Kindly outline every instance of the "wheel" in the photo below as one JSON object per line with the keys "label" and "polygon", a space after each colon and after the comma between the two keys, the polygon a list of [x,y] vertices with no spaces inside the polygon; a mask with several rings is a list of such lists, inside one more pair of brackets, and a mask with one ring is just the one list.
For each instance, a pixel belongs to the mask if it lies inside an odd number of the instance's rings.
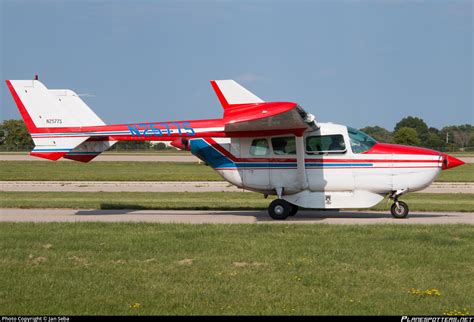
{"label": "wheel", "polygon": [[276,199],[270,203],[268,210],[270,217],[276,220],[285,220],[290,214],[291,208],[291,204],[281,199]]}
{"label": "wheel", "polygon": [[394,218],[399,218],[397,219],[406,218],[409,212],[409,210],[408,206],[405,202],[399,201],[398,202],[398,207],[396,202],[391,207],[391,213]]}
{"label": "wheel", "polygon": [[297,213],[299,209],[299,207],[295,205],[291,204],[290,203],[291,209],[289,215],[290,216],[295,216]]}

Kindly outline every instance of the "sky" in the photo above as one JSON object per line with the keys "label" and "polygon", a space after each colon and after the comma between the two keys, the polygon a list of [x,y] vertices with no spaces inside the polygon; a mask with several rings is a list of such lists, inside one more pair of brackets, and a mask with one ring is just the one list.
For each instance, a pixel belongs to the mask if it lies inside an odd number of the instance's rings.
{"label": "sky", "polygon": [[289,1],[110,1],[0,0],[0,120],[21,118],[4,81],[8,79],[32,79],[36,73],[48,88],[69,88],[82,95],[82,99],[108,124],[218,118],[222,117],[222,109],[209,83],[212,79],[233,79],[266,101],[293,101],[315,115],[318,121],[338,123],[360,128],[376,124],[391,130],[400,119],[409,115],[422,118],[430,126],[440,128],[447,125],[474,124],[473,63],[473,1]]}

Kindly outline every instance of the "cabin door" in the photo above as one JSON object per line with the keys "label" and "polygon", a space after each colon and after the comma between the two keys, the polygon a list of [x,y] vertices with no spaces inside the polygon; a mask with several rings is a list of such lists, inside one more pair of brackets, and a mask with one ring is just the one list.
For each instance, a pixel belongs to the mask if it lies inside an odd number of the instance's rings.
{"label": "cabin door", "polygon": [[240,153],[241,157],[236,164],[238,168],[243,171],[244,186],[252,189],[263,190],[268,190],[270,183],[270,171],[271,163],[269,162],[270,154],[270,146],[267,138],[240,138],[240,147],[241,149]]}

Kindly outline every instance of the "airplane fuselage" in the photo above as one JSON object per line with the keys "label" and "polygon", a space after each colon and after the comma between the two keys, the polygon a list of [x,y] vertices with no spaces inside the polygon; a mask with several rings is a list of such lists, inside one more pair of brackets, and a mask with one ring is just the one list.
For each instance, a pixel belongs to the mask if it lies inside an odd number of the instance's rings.
{"label": "airplane fuselage", "polygon": [[431,184],[442,170],[444,157],[441,153],[427,149],[389,144],[383,144],[372,141],[361,132],[345,126],[329,123],[319,123],[320,129],[303,134],[302,138],[304,146],[304,169],[299,168],[297,157],[296,144],[297,137],[289,135],[266,136],[251,138],[197,138],[190,141],[191,152],[212,167],[227,181],[238,187],[270,195],[281,193],[281,198],[301,207],[322,209],[355,208],[371,207],[381,201],[386,194],[396,191],[412,192],[422,190]]}

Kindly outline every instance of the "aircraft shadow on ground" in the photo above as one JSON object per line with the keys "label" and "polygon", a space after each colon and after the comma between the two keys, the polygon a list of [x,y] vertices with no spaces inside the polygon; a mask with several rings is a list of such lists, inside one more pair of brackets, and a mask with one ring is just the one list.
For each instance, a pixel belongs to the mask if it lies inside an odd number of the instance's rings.
{"label": "aircraft shadow on ground", "polygon": [[[313,221],[317,221],[327,219],[368,219],[393,218],[388,212],[379,211],[381,212],[347,211],[342,211],[332,210],[328,211],[316,210],[303,210],[293,217],[288,217],[284,222]],[[146,214],[151,215],[157,215],[162,214],[154,212],[154,209],[132,204],[120,204],[120,207],[116,204],[102,204],[99,210],[80,210],[74,214],[79,216],[96,215],[132,215],[137,211],[146,211],[146,213],[139,213],[142,215]],[[209,210],[209,215],[224,216],[255,217],[256,221],[261,222],[274,222],[266,210],[225,210],[221,211]],[[444,217],[447,215],[441,214],[424,213],[418,214],[410,214],[408,218],[435,218]],[[182,210],[182,214],[179,210],[169,210],[171,214],[178,216],[185,215],[189,216],[193,210]],[[198,210],[195,216],[203,215],[207,210]],[[395,220],[405,220],[403,219],[392,219]],[[158,210],[161,212],[166,210]]]}
{"label": "aircraft shadow on ground", "polygon": [[[403,219],[394,219],[389,213],[379,212],[348,211],[336,211],[332,210],[328,211],[320,210],[305,210],[298,212],[294,217],[289,217],[281,222],[295,222],[308,221],[313,222],[328,219],[375,219],[384,218],[396,220],[405,220]],[[212,213],[218,215],[247,216],[254,216],[258,222],[273,222],[277,221],[273,219],[268,215],[267,211],[224,211]],[[413,214],[408,216],[408,218],[435,218],[444,217],[447,215],[441,214],[436,214],[426,213],[424,214]]]}

